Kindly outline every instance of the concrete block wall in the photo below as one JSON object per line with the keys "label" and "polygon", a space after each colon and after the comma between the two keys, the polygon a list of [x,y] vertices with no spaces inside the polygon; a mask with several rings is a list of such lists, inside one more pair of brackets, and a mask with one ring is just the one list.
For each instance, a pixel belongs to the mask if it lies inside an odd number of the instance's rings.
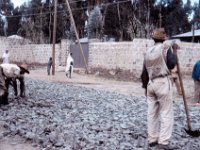
{"label": "concrete block wall", "polygon": [[[119,69],[131,71],[134,74],[139,77],[141,73],[143,64],[144,54],[147,49],[154,44],[153,40],[141,39],[135,39],[131,42],[98,42],[92,41],[94,42],[89,42],[89,53],[88,68],[98,68],[100,67],[104,69]],[[28,63],[32,63],[47,64],[48,60],[52,55],[52,45],[48,44],[29,44],[23,41],[15,39],[11,39],[3,37],[0,37],[0,46],[1,44],[0,53],[0,57],[2,56],[4,51],[7,49],[10,51],[10,56],[11,60],[17,62],[21,62],[25,61]],[[182,72],[187,74],[191,74],[194,65],[196,61],[200,59],[200,43],[190,43],[182,42],[180,46],[182,48],[178,52],[179,59],[180,65]],[[66,40],[62,40],[60,44],[56,44],[55,49],[55,59],[56,65],[66,65],[66,60],[70,47],[70,42]]]}
{"label": "concrete block wall", "polygon": [[[26,61],[28,63],[35,63],[44,64],[48,62],[50,56],[51,58],[52,54],[52,45],[46,44],[36,45],[38,44],[32,44],[28,45],[16,45],[6,48],[9,50],[10,54],[10,60],[16,62],[21,62]],[[55,63],[58,64],[59,60],[58,53],[59,55],[59,49],[60,45],[55,45]],[[1,57],[4,51],[2,49],[1,52]]]}
{"label": "concrete block wall", "polygon": [[[10,54],[10,60],[16,62],[20,62],[27,61],[25,62],[32,64],[30,63],[46,64],[51,56],[52,56],[52,49],[53,45],[51,44],[26,44],[28,43],[22,44],[20,40],[14,40],[2,37],[0,37],[0,42],[1,46],[0,51],[0,57],[1,57],[6,49],[9,50]],[[60,44],[56,44],[55,47],[55,63],[57,66],[60,65],[65,65],[66,57],[66,55],[64,55],[65,51],[69,51],[69,44],[64,39]]]}
{"label": "concrete block wall", "polygon": [[[89,67],[100,67],[108,69],[117,69],[115,68],[127,69],[127,65],[125,64],[128,64],[132,66],[132,64],[130,61],[130,59],[126,59],[129,61],[127,62],[125,58],[131,55],[132,55],[131,47],[131,43],[126,42],[124,43],[116,43],[112,42],[108,43],[103,43],[99,42],[97,43],[90,43],[89,46]],[[120,59],[123,58],[125,59]],[[126,51],[123,51],[124,50]]]}
{"label": "concrete block wall", "polygon": [[181,48],[178,52],[180,66],[182,71],[187,74],[191,74],[193,67],[196,62],[196,61],[200,60],[200,44],[198,43],[190,43],[182,42],[180,48]]}
{"label": "concrete block wall", "polygon": [[[114,69],[119,68],[124,70],[128,70],[138,77],[140,76],[142,69],[143,62],[144,58],[144,54],[146,50],[154,44],[153,40],[141,39],[134,39],[133,42],[110,42],[102,43],[98,42],[92,43],[89,44],[89,65],[88,63],[89,68],[99,68],[99,67],[107,69]],[[179,59],[181,70],[183,73],[187,74],[191,74],[194,65],[197,60],[200,59],[200,44],[198,43],[189,43],[181,42],[181,48],[178,52]]]}
{"label": "concrete block wall", "polygon": [[89,46],[89,65],[88,63],[89,68],[96,68],[115,69],[119,68],[123,70],[129,70],[135,74],[139,75],[140,74],[141,74],[142,67],[144,54],[148,46],[152,46],[153,44],[153,40],[136,39],[132,42],[111,42],[99,43],[101,42],[94,43],[90,43]]}
{"label": "concrete block wall", "polygon": [[66,63],[68,54],[70,50],[70,46],[71,42],[68,40],[62,40],[60,46],[59,61],[59,65],[63,65],[62,66],[64,65],[65,67]]}

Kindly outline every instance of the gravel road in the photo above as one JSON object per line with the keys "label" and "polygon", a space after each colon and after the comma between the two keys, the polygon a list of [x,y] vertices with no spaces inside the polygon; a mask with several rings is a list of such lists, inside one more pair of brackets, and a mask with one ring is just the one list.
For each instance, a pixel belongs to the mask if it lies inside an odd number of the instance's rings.
{"label": "gravel road", "polygon": [[[120,94],[117,92],[109,92],[105,90],[100,90],[63,84],[64,83],[53,83],[29,78],[26,82],[27,92],[27,99],[13,99],[13,94],[10,94],[9,102],[11,103],[7,106],[2,106],[0,109],[0,129],[0,140],[12,138],[18,136],[22,137],[24,143],[30,143],[35,149],[48,150],[117,150],[143,150],[147,149],[147,127],[146,114],[147,108],[145,96],[131,96]],[[179,146],[181,150],[200,150],[200,138],[192,138],[186,134],[183,130],[186,125],[185,114],[182,101],[174,101],[175,119],[175,125],[172,139],[173,143]],[[199,128],[200,112],[200,106],[189,106],[191,119],[192,128],[195,129]],[[16,141],[14,141],[13,146]]]}

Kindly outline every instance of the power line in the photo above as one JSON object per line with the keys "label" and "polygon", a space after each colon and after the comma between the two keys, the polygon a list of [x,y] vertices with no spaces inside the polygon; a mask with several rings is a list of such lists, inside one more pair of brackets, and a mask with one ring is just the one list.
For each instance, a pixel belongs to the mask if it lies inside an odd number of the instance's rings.
{"label": "power line", "polygon": [[[22,17],[29,16],[41,15],[39,16],[43,15],[52,14],[54,13],[49,11],[44,13],[38,13],[26,14],[11,16],[13,15],[6,16],[4,17],[11,18]],[[121,1],[112,3],[103,3],[106,5],[114,5],[118,4],[123,3],[131,2],[131,0],[123,0],[125,1]],[[95,7],[93,6],[86,6],[88,7],[76,8],[72,9],[72,11],[77,11],[87,9]],[[56,11],[59,13],[66,13],[65,10],[61,10],[63,11]],[[81,0],[77,0],[79,1]]]}
{"label": "power line", "polygon": [[[112,2],[108,3],[110,2],[106,3],[101,3],[104,4],[108,4],[113,5],[111,4],[115,5],[113,4],[118,4],[126,2],[130,2],[129,1],[131,2],[131,0],[123,0],[125,1]],[[76,0],[78,1],[70,2],[70,4],[72,4],[78,2],[82,2],[82,0]],[[40,7],[32,9],[33,10],[37,10],[42,8],[44,7]],[[51,6],[47,6],[44,8],[53,7],[53,5],[52,5]],[[65,5],[65,3],[59,3],[61,4],[57,4],[60,5]],[[88,8],[86,7],[81,7],[84,8]],[[89,7],[93,7],[95,6],[91,6]],[[72,10],[73,10],[73,9],[72,8]]]}
{"label": "power line", "polygon": [[[77,2],[81,2],[83,0],[78,0],[76,1],[70,2],[70,4],[76,3]],[[0,5],[8,5],[6,4],[2,2],[1,1]],[[19,6],[16,6],[18,7],[23,6],[23,4]],[[11,3],[14,5],[14,3],[12,1]],[[62,4],[66,4],[64,3],[59,3]],[[42,3],[41,2],[41,4],[42,4]],[[16,7],[15,7],[15,8],[16,8]]]}

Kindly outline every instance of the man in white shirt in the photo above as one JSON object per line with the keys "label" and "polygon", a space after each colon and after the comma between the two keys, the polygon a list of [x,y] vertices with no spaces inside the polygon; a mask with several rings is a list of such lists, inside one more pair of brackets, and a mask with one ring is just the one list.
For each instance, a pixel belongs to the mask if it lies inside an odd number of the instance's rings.
{"label": "man in white shirt", "polygon": [[2,58],[3,60],[3,64],[8,63],[9,63],[9,51],[7,49],[3,54]]}
{"label": "man in white shirt", "polygon": [[67,58],[67,62],[65,72],[67,77],[71,78],[71,75],[73,71],[74,59],[72,57],[72,53],[69,53],[68,57]]}

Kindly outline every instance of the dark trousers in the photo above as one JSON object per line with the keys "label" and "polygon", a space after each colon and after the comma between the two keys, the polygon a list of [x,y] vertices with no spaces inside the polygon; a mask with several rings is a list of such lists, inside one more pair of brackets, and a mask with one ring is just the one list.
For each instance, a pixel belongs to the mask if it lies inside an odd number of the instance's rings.
{"label": "dark trousers", "polygon": [[47,68],[47,74],[50,75],[51,67],[51,65],[48,65]]}
{"label": "dark trousers", "polygon": [[22,76],[17,78],[13,80],[12,79],[13,89],[14,87],[14,92],[15,96],[18,96],[17,80],[19,80],[20,88],[20,97],[25,97],[25,86],[24,77]]}
{"label": "dark trousers", "polygon": [[20,97],[25,97],[25,86],[24,77],[22,76],[23,77],[14,78],[16,79],[8,78],[6,79],[5,82],[6,89],[4,95],[2,97],[2,104],[6,105],[7,103],[8,105],[8,98],[9,92],[8,94],[10,83],[13,87],[14,91],[14,95],[17,96],[18,96],[17,80],[19,80],[20,88]]}
{"label": "dark trousers", "polygon": [[69,73],[69,78],[71,78],[72,70],[72,66],[70,64]]}
{"label": "dark trousers", "polygon": [[3,74],[3,70],[0,66],[0,105],[3,104],[8,104],[8,92],[6,87],[5,76]]}

